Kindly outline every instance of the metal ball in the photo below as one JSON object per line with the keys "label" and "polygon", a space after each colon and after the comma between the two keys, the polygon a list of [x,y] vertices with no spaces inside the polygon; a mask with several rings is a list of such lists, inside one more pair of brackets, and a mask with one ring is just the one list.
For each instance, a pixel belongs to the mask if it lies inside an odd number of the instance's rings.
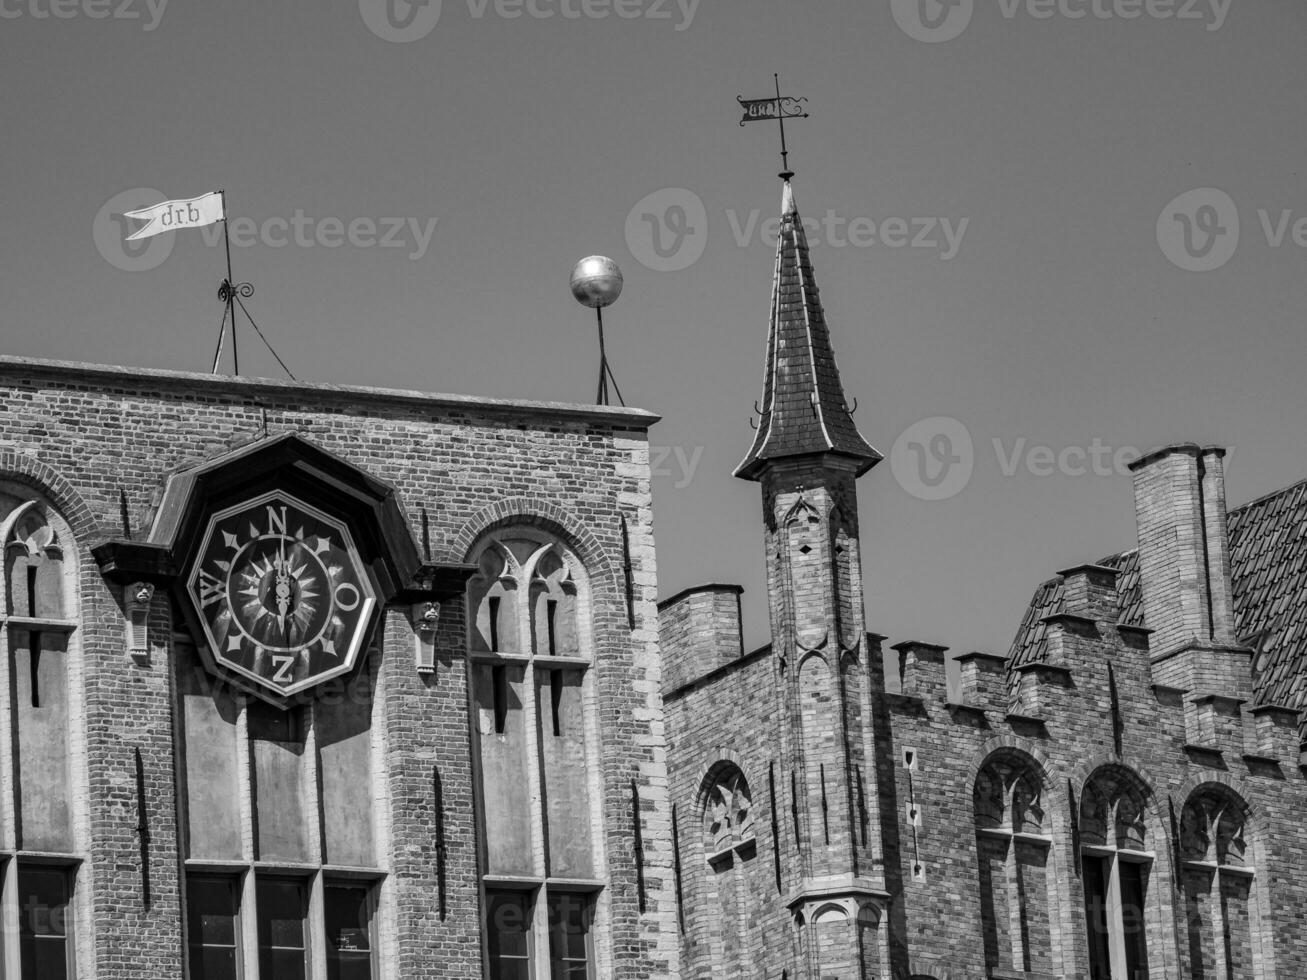
{"label": "metal ball", "polygon": [[602,308],[612,305],[621,295],[624,282],[621,270],[612,259],[596,255],[580,260],[572,272],[570,282],[572,294],[579,303],[590,308]]}

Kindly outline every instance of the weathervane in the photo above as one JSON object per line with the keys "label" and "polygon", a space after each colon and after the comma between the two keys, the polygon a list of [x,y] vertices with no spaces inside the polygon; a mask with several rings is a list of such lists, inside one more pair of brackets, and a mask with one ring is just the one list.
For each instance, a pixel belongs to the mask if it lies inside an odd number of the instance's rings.
{"label": "weathervane", "polygon": [[737,96],[737,100],[744,110],[744,116],[740,122],[740,127],[750,122],[775,120],[779,124],[781,140],[781,149],[783,168],[779,176],[787,181],[794,176],[788,165],[788,151],[784,123],[785,118],[808,118],[809,114],[803,110],[807,99],[800,97],[785,97],[781,95],[778,73],[774,73],[776,93],[774,98],[747,100]]}

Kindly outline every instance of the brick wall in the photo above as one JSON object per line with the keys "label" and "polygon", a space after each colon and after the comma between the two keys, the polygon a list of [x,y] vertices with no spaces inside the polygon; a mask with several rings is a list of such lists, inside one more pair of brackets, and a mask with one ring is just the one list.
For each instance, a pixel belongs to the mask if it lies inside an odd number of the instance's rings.
{"label": "brick wall", "polygon": [[743,654],[740,615],[740,598],[744,590],[738,585],[710,584],[686,590],[658,603],[659,638],[662,655],[664,690],[672,690],[736,660]]}
{"label": "brick wall", "polygon": [[[79,632],[85,699],[86,847],[79,887],[90,894],[79,927],[92,936],[93,961],[78,970],[85,978],[153,980],[181,975],[182,944],[170,649],[164,642],[144,665],[126,656],[121,594],[102,580],[88,550],[100,541],[121,536],[120,493],[135,536],[145,537],[168,474],[265,435],[293,431],[394,486],[411,529],[421,545],[422,513],[427,515],[432,560],[459,563],[480,532],[517,519],[547,525],[563,536],[586,564],[592,582],[604,823],[607,836],[613,974],[622,977],[673,977],[678,971],[656,609],[656,589],[646,429],[655,417],[635,411],[582,409],[39,362],[0,357],[0,476],[37,485],[75,527],[81,559],[82,628]],[[434,676],[416,674],[408,610],[389,609],[380,635],[379,734],[388,800],[382,933],[393,945],[386,956],[403,977],[478,976],[477,878],[461,601],[450,600],[442,608]],[[433,786],[438,773],[444,798],[448,911],[440,915],[433,827]],[[139,748],[144,772],[150,884],[146,902],[136,807],[135,751]],[[162,591],[153,602],[152,633],[170,636],[169,603]],[[634,630],[629,625],[621,517],[628,526]],[[642,856],[632,850],[636,819],[645,845]]]}
{"label": "brick wall", "polygon": [[[944,648],[908,640],[885,651],[892,693],[866,682],[857,714],[871,724],[875,746],[858,765],[875,795],[871,872],[890,897],[871,944],[884,951],[880,975],[970,979],[991,975],[1036,980],[1089,977],[1081,809],[1092,786],[1142,800],[1143,847],[1151,856],[1145,913],[1150,976],[1180,980],[1197,974],[1189,938],[1180,825],[1187,805],[1202,793],[1229,793],[1244,801],[1253,916],[1232,930],[1249,936],[1245,975],[1282,980],[1307,975],[1307,951],[1295,936],[1307,899],[1307,837],[1299,816],[1307,802],[1293,712],[1271,706],[1251,707],[1249,652],[1229,642],[1221,596],[1229,591],[1218,452],[1195,449],[1166,455],[1137,477],[1142,566],[1149,630],[1117,623],[1117,571],[1088,565],[1066,570],[1063,607],[1047,619],[1047,655],[1008,674],[1002,658],[980,653],[964,656],[959,691],[948,690]],[[829,594],[820,574],[797,576],[781,562],[769,560],[774,646],[705,677],[691,678],[666,696],[673,799],[678,813],[685,977],[731,976],[714,933],[721,928],[700,833],[702,777],[718,759],[732,759],[754,784],[758,810],[758,865],[773,874],[754,890],[752,912],[767,977],[820,978],[822,940],[802,945],[787,900],[802,878],[794,815],[805,804],[802,774],[792,784],[785,744],[799,726],[786,707],[789,678],[779,665],[790,637],[820,613]],[[1028,766],[1037,789],[1021,841],[999,826],[991,836],[979,834],[975,792],[981,769],[1001,763]],[[763,495],[769,559],[783,547],[776,498]],[[881,637],[866,634],[869,661],[881,655]],[[1000,886],[994,902],[982,901],[982,882]],[[764,788],[775,772],[775,802]],[[678,657],[690,661],[678,636]]]}

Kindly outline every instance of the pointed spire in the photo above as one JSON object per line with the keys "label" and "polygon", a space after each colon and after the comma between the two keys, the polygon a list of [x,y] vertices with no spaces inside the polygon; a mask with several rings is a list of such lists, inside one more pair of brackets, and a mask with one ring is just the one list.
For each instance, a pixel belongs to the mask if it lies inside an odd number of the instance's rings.
{"label": "pointed spire", "polygon": [[859,476],[883,458],[857,431],[846,401],[814,275],[806,234],[795,204],[791,182],[785,178],[771,308],[761,417],[753,444],[734,474],[742,479],[757,480],[769,462],[778,458],[829,453],[855,460]]}

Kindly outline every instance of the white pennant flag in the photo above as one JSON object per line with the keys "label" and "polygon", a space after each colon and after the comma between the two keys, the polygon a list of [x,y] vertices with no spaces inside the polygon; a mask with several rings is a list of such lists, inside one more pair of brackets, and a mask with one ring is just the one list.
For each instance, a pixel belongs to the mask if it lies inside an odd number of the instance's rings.
{"label": "white pennant flag", "polygon": [[126,218],[148,221],[146,225],[127,237],[127,242],[185,228],[204,226],[225,219],[221,192],[211,192],[196,198],[188,200],[167,201],[147,208],[123,213]]}

